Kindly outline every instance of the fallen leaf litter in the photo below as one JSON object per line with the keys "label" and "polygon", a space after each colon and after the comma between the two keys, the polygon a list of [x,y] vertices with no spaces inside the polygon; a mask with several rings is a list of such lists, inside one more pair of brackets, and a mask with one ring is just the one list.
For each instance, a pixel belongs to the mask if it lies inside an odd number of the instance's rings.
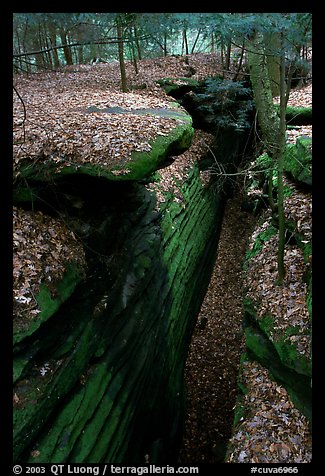
{"label": "fallen leaf litter", "polygon": [[68,263],[73,263],[79,265],[81,274],[86,267],[84,251],[82,245],[72,232],[61,220],[45,215],[41,211],[33,212],[14,207],[13,212],[13,290],[14,294],[13,307],[14,319],[20,321],[26,319],[31,319],[38,314],[40,310],[36,297],[40,289],[40,283],[45,283],[51,289],[63,276]]}

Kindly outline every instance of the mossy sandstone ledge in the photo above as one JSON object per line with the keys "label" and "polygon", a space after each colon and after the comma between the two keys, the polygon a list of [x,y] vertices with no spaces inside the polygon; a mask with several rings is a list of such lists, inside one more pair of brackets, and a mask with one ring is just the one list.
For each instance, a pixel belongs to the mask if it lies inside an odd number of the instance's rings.
{"label": "mossy sandstone ledge", "polygon": [[[127,160],[118,157],[113,160],[109,160],[104,156],[95,162],[89,156],[89,160],[81,161],[64,156],[59,160],[55,151],[45,159],[41,157],[34,159],[26,157],[19,167],[19,175],[26,179],[49,182],[67,175],[83,174],[98,177],[104,177],[111,181],[140,180],[147,177],[160,167],[164,167],[170,156],[178,155],[189,148],[193,138],[194,130],[192,126],[192,118],[180,107],[176,103],[172,103],[172,108],[152,108],[128,110],[123,108],[101,109],[90,107],[84,112],[85,116],[94,113],[104,116],[126,116],[133,117],[136,125],[136,116],[148,116],[161,121],[162,126],[165,120],[173,120],[173,125],[167,132],[161,131],[149,140],[146,150],[142,151],[132,150]],[[128,134],[132,137],[132,129]]]}

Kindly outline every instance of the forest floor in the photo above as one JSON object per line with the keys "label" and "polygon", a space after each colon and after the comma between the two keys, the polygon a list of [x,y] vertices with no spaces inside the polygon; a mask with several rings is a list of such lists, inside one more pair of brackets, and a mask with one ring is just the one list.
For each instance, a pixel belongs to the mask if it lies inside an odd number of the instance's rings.
{"label": "forest floor", "polygon": [[[226,462],[238,463],[299,463],[311,461],[311,434],[307,419],[294,406],[285,388],[273,380],[267,370],[256,362],[243,362],[243,377],[248,393],[245,397],[245,404],[250,416],[236,433],[232,435],[232,424],[238,391],[237,382],[241,355],[246,350],[242,325],[243,317],[242,295],[245,286],[256,296],[260,294],[267,310],[271,310],[278,319],[279,326],[292,321],[303,329],[308,325],[309,319],[306,307],[306,287],[301,282],[303,256],[296,248],[286,251],[285,261],[288,271],[284,284],[280,287],[275,285],[276,275],[277,236],[268,244],[255,262],[251,274],[243,272],[244,255],[256,236],[270,221],[270,214],[267,210],[258,218],[240,209],[245,196],[244,190],[238,186],[233,198],[228,200],[224,215],[216,262],[208,289],[197,320],[186,365],[185,378],[187,389],[187,412],[183,445],[180,452],[179,463],[217,463],[223,461],[228,439],[232,436],[231,442],[232,452],[228,454]],[[311,194],[297,191],[285,200],[285,216],[294,218],[307,240],[311,240]],[[301,90],[292,90],[292,105],[311,107],[311,84]],[[312,136],[312,126],[303,126],[288,132],[287,142],[295,142],[297,135]],[[303,335],[298,343],[298,350],[307,356],[310,351],[310,341]]]}

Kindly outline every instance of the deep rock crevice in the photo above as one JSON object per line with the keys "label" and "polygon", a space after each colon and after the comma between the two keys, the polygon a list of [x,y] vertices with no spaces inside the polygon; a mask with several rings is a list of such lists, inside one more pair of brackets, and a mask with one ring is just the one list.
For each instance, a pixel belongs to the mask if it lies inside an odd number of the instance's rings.
{"label": "deep rock crevice", "polygon": [[[87,276],[51,317],[29,336],[21,340],[15,347],[14,365],[18,370],[14,390],[14,461],[43,462],[101,462],[139,464],[149,462],[161,464],[176,461],[181,442],[185,400],[183,377],[185,361],[194,326],[208,285],[216,254],[225,202],[231,188],[218,188],[216,178],[211,175],[207,185],[201,179],[202,166],[195,162],[177,181],[177,201],[174,193],[165,193],[163,201],[159,201],[156,193],[145,187],[149,180],[113,182],[104,178],[74,173],[40,180],[37,170],[34,179],[29,173],[28,184],[20,187],[15,197],[19,206],[55,216],[64,221],[83,243],[87,261]],[[241,158],[241,148],[245,142],[245,135],[233,128],[224,137],[220,134],[215,152],[222,162],[232,164]]]}

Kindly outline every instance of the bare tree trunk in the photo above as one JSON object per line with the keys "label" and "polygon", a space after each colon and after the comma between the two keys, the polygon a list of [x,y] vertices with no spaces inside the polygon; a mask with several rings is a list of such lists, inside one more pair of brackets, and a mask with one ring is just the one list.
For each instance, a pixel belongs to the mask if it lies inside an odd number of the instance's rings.
{"label": "bare tree trunk", "polygon": [[[44,43],[46,49],[49,50],[51,46],[49,39],[48,30],[47,32],[46,24],[43,24],[42,34]],[[47,58],[47,66],[49,66],[52,70],[53,68],[53,63],[51,51],[47,51],[45,54],[46,60]]]}
{"label": "bare tree trunk", "polygon": [[[284,261],[285,239],[285,224],[284,201],[284,186],[283,181],[284,159],[284,155],[286,144],[286,109],[290,91],[291,81],[290,76],[286,85],[285,76],[285,56],[283,51],[280,58],[280,116],[279,139],[278,138],[279,145],[277,161],[278,159],[278,187],[277,191],[278,199],[278,209],[279,231],[278,256],[278,284],[281,285],[286,274]],[[283,40],[279,46],[283,47]]]}
{"label": "bare tree trunk", "polygon": [[142,58],[142,55],[140,42],[139,39],[138,30],[136,26],[136,25],[133,26],[134,30],[135,44],[138,56],[138,57],[139,62]]}
{"label": "bare tree trunk", "polygon": [[191,50],[191,54],[193,54],[199,38],[201,32],[201,28],[199,28],[198,32],[195,39],[194,43]]}
{"label": "bare tree trunk", "polygon": [[[43,42],[43,38],[42,25],[40,21],[38,24],[38,37],[39,49],[42,50],[46,49],[46,44]],[[38,56],[40,56],[40,60],[41,69],[46,69],[47,67],[47,60],[46,53],[42,53]]]}
{"label": "bare tree trunk", "polygon": [[215,53],[215,44],[214,33],[212,33],[211,36],[211,52],[212,54]]}
{"label": "bare tree trunk", "polygon": [[71,65],[73,64],[71,50],[67,43],[68,43],[67,35],[63,29],[61,29],[60,32],[60,36],[62,44],[63,46],[64,44],[63,50],[65,58],[67,65]]}
{"label": "bare tree trunk", "polygon": [[[18,53],[21,53],[22,51],[20,38],[18,28],[15,30],[15,34],[17,39],[18,51]],[[18,60],[19,64],[18,68],[17,65],[14,64],[13,67],[14,65],[15,72],[18,72],[18,70],[21,70],[22,72],[23,68],[22,60],[20,57]]]}
{"label": "bare tree trunk", "polygon": [[226,59],[225,68],[228,72],[230,69],[230,64],[231,48],[231,43],[229,40],[227,44]]}
{"label": "bare tree trunk", "polygon": [[274,200],[273,195],[273,178],[274,168],[273,163],[269,170],[268,175],[268,179],[267,177],[268,183],[268,196],[269,204],[273,214],[277,213],[277,205]]}
{"label": "bare tree trunk", "polygon": [[[40,54],[35,54],[34,59],[35,57],[35,63],[38,71],[42,70],[43,64],[42,59]],[[37,51],[39,48],[40,47],[38,39],[35,35],[32,40],[32,45],[34,50]]]}
{"label": "bare tree trunk", "polygon": [[[129,45],[132,61],[135,71],[136,74],[138,74],[138,67],[136,55],[134,42],[132,40]],[[132,27],[129,28],[131,36],[132,39]]]}
{"label": "bare tree trunk", "polygon": [[242,65],[245,49],[245,40],[243,40],[243,44],[241,49],[241,53],[239,61],[236,72],[233,78],[233,81],[237,81],[237,79],[242,67]]}
{"label": "bare tree trunk", "polygon": [[185,55],[188,55],[189,54],[188,43],[186,29],[183,29],[183,39],[185,47]]}
{"label": "bare tree trunk", "polygon": [[280,59],[278,53],[280,46],[280,41],[278,33],[265,33],[264,38],[265,50],[267,61],[268,74],[270,82],[273,97],[280,96]]}
{"label": "bare tree trunk", "polygon": [[[54,47],[56,46],[56,28],[54,24],[50,22],[49,23],[49,30],[51,46]],[[60,63],[57,49],[53,49],[52,52],[54,67],[56,69],[58,69],[60,67]]]}
{"label": "bare tree trunk", "polygon": [[222,38],[221,40],[221,47],[220,45],[221,51],[221,57],[222,73],[222,74],[223,79],[225,75],[224,56],[224,43]]}
{"label": "bare tree trunk", "polygon": [[127,92],[127,88],[126,73],[124,57],[124,50],[123,29],[122,24],[120,18],[117,18],[116,21],[117,32],[118,46],[119,63],[120,67],[121,81],[121,88],[122,92]]}
{"label": "bare tree trunk", "polygon": [[167,56],[168,55],[167,46],[167,32],[165,32],[164,35],[164,47],[163,45],[164,56]]}

